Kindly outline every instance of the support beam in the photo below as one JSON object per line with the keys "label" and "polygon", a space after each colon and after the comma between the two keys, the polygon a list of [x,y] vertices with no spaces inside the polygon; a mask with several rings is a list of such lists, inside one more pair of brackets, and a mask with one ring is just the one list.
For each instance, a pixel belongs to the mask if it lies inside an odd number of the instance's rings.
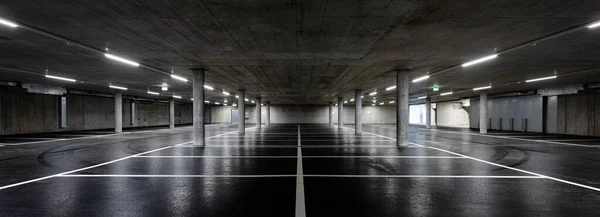
{"label": "support beam", "polygon": [[270,102],[266,102],[266,126],[270,126]]}
{"label": "support beam", "polygon": [[239,98],[238,99],[238,116],[239,120],[238,125],[238,132],[240,135],[244,135],[245,133],[245,89],[239,89],[237,90]]}
{"label": "support beam", "polygon": [[362,90],[360,89],[356,89],[355,92],[355,134],[361,134],[362,132],[362,102],[361,98],[363,94]]}
{"label": "support beam", "polygon": [[344,124],[343,119],[343,99],[342,97],[338,97],[338,128],[341,129],[342,129]]}
{"label": "support beam", "polygon": [[123,119],[122,98],[122,92],[118,91],[115,94],[115,104],[114,102],[115,108],[115,133],[121,133],[122,131],[123,121],[122,123]]}
{"label": "support beam", "polygon": [[432,98],[428,97],[426,99],[426,114],[425,112],[426,118],[426,128],[429,129],[431,128],[431,99]]}
{"label": "support beam", "polygon": [[482,134],[486,134],[487,132],[487,125],[488,127],[487,120],[488,120],[487,115],[487,94],[484,90],[480,93],[480,97],[479,112],[480,113],[479,117],[480,125],[479,123],[480,133]]}
{"label": "support beam", "polygon": [[172,97],[169,102],[169,126],[171,129],[175,128],[175,111],[174,100]]}
{"label": "support beam", "polygon": [[329,102],[329,116],[328,114],[329,120],[329,126],[332,126],[333,124],[333,103],[331,102]]}
{"label": "support beam", "polygon": [[404,69],[396,70],[396,82],[397,86],[396,91],[397,106],[396,125],[397,146],[402,147],[408,147],[409,113],[409,77],[408,79],[409,70]]}
{"label": "support beam", "polygon": [[261,97],[257,97],[256,100],[256,125],[257,129],[261,129],[262,122],[261,115],[262,114],[261,111],[262,106],[261,105]]}
{"label": "support beam", "polygon": [[204,87],[205,75],[206,70],[203,69],[193,70],[193,104],[193,137],[194,145],[205,146],[205,119],[204,115],[205,105],[204,103],[205,99],[205,91]]}

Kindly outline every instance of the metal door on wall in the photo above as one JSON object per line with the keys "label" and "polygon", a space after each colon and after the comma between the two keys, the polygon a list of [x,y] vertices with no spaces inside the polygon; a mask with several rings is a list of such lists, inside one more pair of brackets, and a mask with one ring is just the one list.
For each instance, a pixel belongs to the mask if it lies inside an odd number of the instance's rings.
{"label": "metal door on wall", "polygon": [[231,123],[233,124],[238,123],[239,119],[238,110],[236,109],[231,109],[231,113],[230,111],[231,117]]}

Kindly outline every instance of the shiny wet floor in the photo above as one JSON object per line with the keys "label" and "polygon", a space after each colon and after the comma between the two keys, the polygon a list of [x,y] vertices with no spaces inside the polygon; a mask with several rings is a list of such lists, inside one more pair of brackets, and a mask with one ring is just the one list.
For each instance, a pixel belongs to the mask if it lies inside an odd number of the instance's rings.
{"label": "shiny wet floor", "polygon": [[0,147],[0,216],[303,216],[448,216],[600,216],[600,208],[596,207],[600,199],[599,171],[600,149],[593,147],[584,147],[497,138],[411,127],[411,145],[406,148],[396,148],[393,127],[376,125],[364,126],[364,134],[355,135],[351,125],[339,130],[337,126],[317,125],[265,125],[261,130],[251,126],[243,137],[236,133],[234,125],[212,125],[207,127],[207,146],[194,146],[191,142],[191,128],[187,127],[58,141]]}

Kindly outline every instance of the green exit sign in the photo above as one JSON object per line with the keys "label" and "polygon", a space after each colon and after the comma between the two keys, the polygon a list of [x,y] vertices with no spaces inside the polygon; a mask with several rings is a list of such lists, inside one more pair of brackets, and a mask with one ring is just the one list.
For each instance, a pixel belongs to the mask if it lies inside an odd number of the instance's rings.
{"label": "green exit sign", "polygon": [[433,88],[432,88],[434,92],[440,91],[439,90],[439,85],[438,84],[434,84]]}

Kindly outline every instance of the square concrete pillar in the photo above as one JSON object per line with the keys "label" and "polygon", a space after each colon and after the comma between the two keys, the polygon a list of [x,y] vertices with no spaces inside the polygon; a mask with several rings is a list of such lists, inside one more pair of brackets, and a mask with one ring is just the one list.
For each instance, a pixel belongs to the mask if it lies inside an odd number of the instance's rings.
{"label": "square concrete pillar", "polygon": [[261,128],[262,123],[261,110],[262,107],[261,102],[261,97],[257,97],[256,100],[256,128],[260,130]]}
{"label": "square concrete pillar", "polygon": [[117,91],[115,94],[115,104],[114,102],[115,108],[115,133],[120,133],[122,132],[123,120],[122,98],[122,93],[121,91]]}
{"label": "square concrete pillar", "polygon": [[238,132],[240,135],[244,135],[245,133],[245,89],[239,89],[237,90],[238,94],[238,116],[239,120],[238,125]]}
{"label": "square concrete pillar", "polygon": [[175,129],[175,114],[174,110],[175,108],[174,104],[174,100],[172,97],[169,102],[169,128],[173,129],[174,127]]}
{"label": "square concrete pillar", "polygon": [[193,70],[193,78],[192,82],[193,88],[193,135],[194,146],[195,145],[205,146],[205,119],[204,115],[205,107],[204,103],[205,99],[205,91],[204,87],[205,75],[206,70],[202,69]]}
{"label": "square concrete pillar", "polygon": [[408,142],[409,130],[409,77],[408,79],[409,70],[405,69],[396,70],[396,82],[397,86],[396,90],[397,108],[396,132],[397,140],[397,146],[402,147],[406,147],[410,144]]}
{"label": "square concrete pillar", "polygon": [[362,132],[362,102],[361,98],[363,94],[362,90],[360,89],[356,89],[355,92],[355,134],[361,134]]}
{"label": "square concrete pillar", "polygon": [[343,99],[342,97],[338,97],[338,128],[341,129],[342,129],[344,124],[343,117]]}
{"label": "square concrete pillar", "polygon": [[485,92],[481,92],[480,95],[479,114],[480,112],[479,119],[479,123],[480,133],[482,134],[486,134],[487,132],[487,125],[488,127],[487,119],[488,121],[487,114],[487,93]]}

